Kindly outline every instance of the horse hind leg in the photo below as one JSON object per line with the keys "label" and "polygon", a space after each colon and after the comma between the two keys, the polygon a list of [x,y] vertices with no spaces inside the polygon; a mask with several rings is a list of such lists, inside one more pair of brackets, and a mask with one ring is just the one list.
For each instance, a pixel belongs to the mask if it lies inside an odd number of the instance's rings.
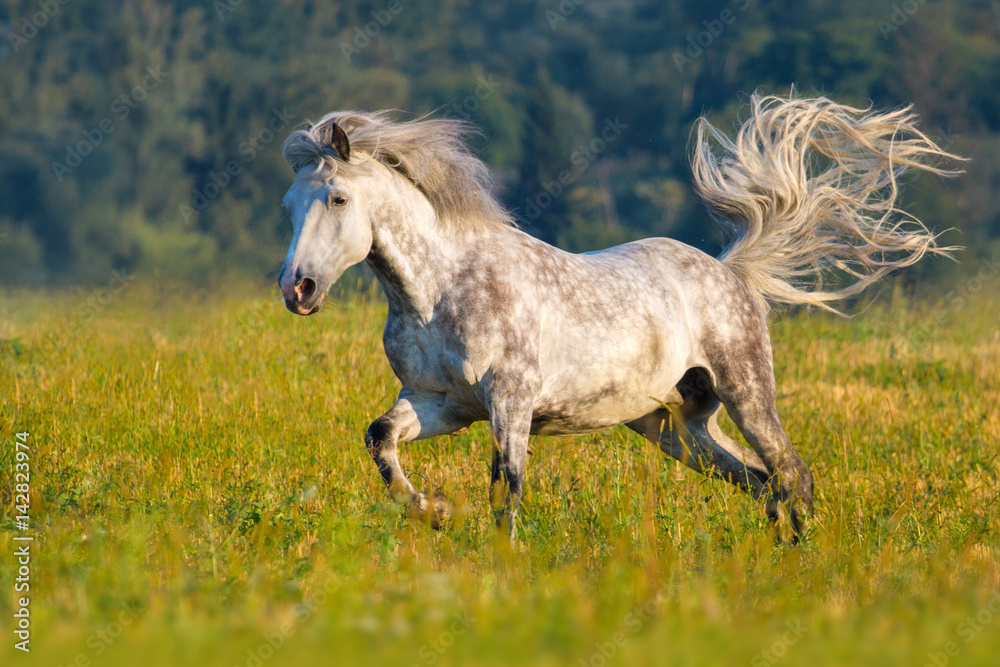
{"label": "horse hind leg", "polygon": [[662,451],[697,472],[729,482],[747,491],[756,498],[767,494],[769,474],[765,465],[754,451],[741,446],[724,434],[718,426],[717,417],[721,403],[712,390],[711,378],[705,369],[696,367],[688,370],[669,397],[664,402],[668,405],[626,425],[658,445]]}
{"label": "horse hind leg", "polygon": [[811,509],[813,501],[813,478],[811,472],[794,448],[782,426],[776,410],[776,392],[770,346],[765,326],[760,322],[761,336],[742,335],[739,344],[732,344],[725,348],[709,346],[712,370],[715,376],[714,390],[737,427],[758,455],[768,473],[772,493],[767,510],[769,518],[777,524],[780,540],[795,543],[801,531],[804,512]]}
{"label": "horse hind leg", "polygon": [[795,450],[784,431],[773,405],[768,408],[758,405],[747,406],[742,404],[726,402],[727,411],[748,442],[752,445],[771,472],[772,495],[767,506],[768,517],[777,524],[780,539],[785,542],[796,543],[801,532],[804,514],[813,507],[813,477],[810,470]]}

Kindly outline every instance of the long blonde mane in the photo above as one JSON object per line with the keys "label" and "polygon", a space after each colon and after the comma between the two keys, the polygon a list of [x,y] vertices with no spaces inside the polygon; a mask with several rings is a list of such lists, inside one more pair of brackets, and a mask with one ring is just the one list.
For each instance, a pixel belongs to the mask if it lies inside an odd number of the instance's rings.
{"label": "long blonde mane", "polygon": [[[317,176],[330,177],[339,170],[356,170],[373,160],[395,171],[410,181],[427,197],[441,222],[455,231],[474,232],[497,226],[514,226],[514,220],[493,195],[494,181],[487,166],[470,152],[463,139],[477,129],[465,121],[447,119],[421,119],[399,122],[393,120],[390,112],[341,111],[329,113],[309,127],[293,131],[283,144],[283,156],[295,173],[309,166],[315,167]],[[351,157],[345,162],[329,144],[320,140],[326,130],[336,122],[349,137]]]}

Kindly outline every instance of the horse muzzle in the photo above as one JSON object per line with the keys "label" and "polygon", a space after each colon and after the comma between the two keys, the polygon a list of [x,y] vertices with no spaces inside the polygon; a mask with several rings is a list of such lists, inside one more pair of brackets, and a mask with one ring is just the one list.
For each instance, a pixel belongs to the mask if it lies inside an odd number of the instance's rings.
{"label": "horse muzzle", "polygon": [[304,303],[292,300],[286,298],[285,301],[286,308],[290,311],[296,314],[305,316],[313,314],[319,311],[322,307],[323,301],[322,297],[310,303]]}
{"label": "horse muzzle", "polygon": [[285,301],[286,308],[290,311],[303,316],[313,314],[321,309],[325,295],[323,290],[319,289],[317,281],[309,277],[304,277],[296,270],[294,283],[282,277],[279,282]]}

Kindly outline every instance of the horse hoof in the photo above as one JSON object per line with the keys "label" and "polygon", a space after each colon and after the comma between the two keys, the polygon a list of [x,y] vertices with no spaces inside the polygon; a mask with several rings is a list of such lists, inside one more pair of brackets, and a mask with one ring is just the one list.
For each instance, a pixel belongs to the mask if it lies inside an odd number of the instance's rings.
{"label": "horse hoof", "polygon": [[798,544],[804,528],[804,512],[798,507],[789,507],[787,502],[772,501],[767,504],[766,513],[769,520],[775,526],[777,540],[783,545],[794,546]]}
{"label": "horse hoof", "polygon": [[454,507],[445,494],[437,490],[430,499],[424,492],[418,492],[409,506],[407,513],[410,519],[425,523],[435,530],[440,530],[449,524],[454,514]]}

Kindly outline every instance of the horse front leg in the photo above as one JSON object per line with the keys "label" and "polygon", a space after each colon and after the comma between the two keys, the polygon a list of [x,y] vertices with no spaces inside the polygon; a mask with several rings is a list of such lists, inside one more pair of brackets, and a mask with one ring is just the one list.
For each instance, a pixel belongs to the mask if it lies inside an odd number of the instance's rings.
{"label": "horse front leg", "polygon": [[392,408],[368,426],[365,436],[366,447],[376,464],[390,494],[398,502],[407,503],[410,517],[426,521],[437,530],[451,513],[451,506],[446,497],[438,491],[430,500],[426,493],[417,490],[404,473],[398,457],[398,443],[412,441],[455,432],[468,427],[472,421],[461,419],[452,412],[445,394],[419,392],[404,387]]}
{"label": "horse front leg", "polygon": [[527,462],[528,446],[532,415],[533,396],[521,390],[514,390],[509,392],[494,393],[490,404],[490,422],[494,440],[490,489],[490,500],[498,532],[505,533],[512,542],[515,534],[515,518],[523,493],[524,476]]}

